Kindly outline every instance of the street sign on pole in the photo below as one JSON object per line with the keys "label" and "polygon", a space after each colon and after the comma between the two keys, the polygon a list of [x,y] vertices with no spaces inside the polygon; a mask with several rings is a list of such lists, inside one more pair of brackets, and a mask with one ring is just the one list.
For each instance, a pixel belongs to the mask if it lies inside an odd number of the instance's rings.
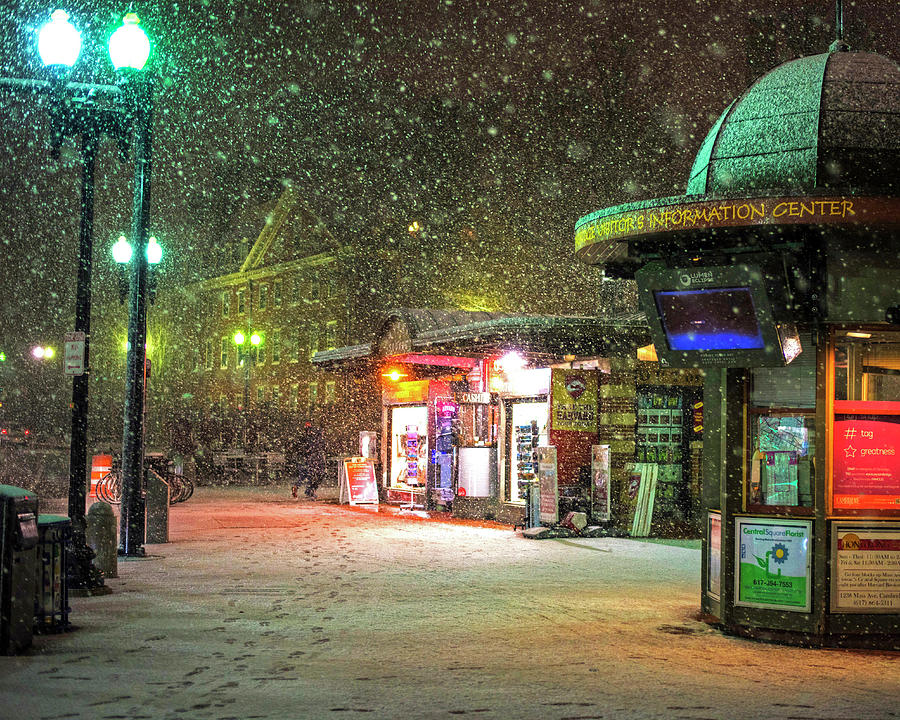
{"label": "street sign on pole", "polygon": [[65,333],[64,346],[64,371],[66,375],[75,376],[80,376],[84,374],[85,336],[84,332],[79,331]]}

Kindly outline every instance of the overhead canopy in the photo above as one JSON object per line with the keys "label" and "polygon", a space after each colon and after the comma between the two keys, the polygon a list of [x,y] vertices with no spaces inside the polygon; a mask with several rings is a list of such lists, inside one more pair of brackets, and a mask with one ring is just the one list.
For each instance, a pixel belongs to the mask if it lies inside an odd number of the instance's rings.
{"label": "overhead canopy", "polygon": [[421,362],[434,365],[471,366],[471,359],[496,355],[515,350],[527,356],[552,362],[562,360],[565,356],[586,357],[633,356],[636,348],[649,343],[649,331],[643,313],[634,313],[606,319],[587,317],[557,316],[537,316],[423,309],[395,309],[388,312],[378,324],[371,343],[344,347],[316,353],[313,359],[315,365],[325,368],[389,358],[406,362]]}

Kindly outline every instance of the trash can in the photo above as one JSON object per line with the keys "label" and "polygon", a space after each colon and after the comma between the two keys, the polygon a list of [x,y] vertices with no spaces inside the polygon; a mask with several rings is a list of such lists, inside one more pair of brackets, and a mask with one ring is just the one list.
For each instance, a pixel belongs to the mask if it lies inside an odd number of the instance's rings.
{"label": "trash can", "polygon": [[145,508],[146,521],[145,534],[145,542],[152,544],[168,542],[170,493],[170,487],[164,476],[157,472],[152,467],[147,470],[146,477]]}
{"label": "trash can", "polygon": [[22,488],[0,484],[0,654],[9,655],[29,647],[33,641],[34,597],[36,560],[38,500],[34,494]]}
{"label": "trash can", "polygon": [[67,580],[68,562],[66,545],[71,531],[71,520],[64,516],[40,514],[37,521],[39,539],[38,544],[38,564],[34,600],[34,633],[52,633],[63,632],[69,628],[68,584]]}

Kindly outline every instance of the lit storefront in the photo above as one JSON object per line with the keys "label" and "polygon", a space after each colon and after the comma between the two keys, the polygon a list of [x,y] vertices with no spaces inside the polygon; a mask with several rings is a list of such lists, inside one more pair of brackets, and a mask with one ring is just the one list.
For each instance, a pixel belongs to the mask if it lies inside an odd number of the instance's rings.
{"label": "lit storefront", "polygon": [[616,324],[590,318],[518,316],[426,310],[398,310],[389,312],[377,328],[371,346],[342,349],[317,355],[314,362],[332,367],[346,357],[358,364],[361,360],[380,383],[382,410],[381,479],[383,500],[418,508],[451,511],[455,516],[521,523],[525,513],[525,487],[537,479],[536,447],[555,446],[560,493],[563,503],[588,481],[592,448],[598,441],[600,379],[603,356],[633,357],[637,347],[647,342],[647,326],[640,320]]}
{"label": "lit storefront", "polygon": [[583,261],[604,265],[608,275],[635,278],[661,366],[704,369],[703,511],[706,517],[702,567],[702,610],[707,618],[734,633],[808,644],[900,646],[900,380],[900,257],[897,253],[900,204],[897,197],[900,69],[895,62],[873,54],[845,52],[837,43],[832,52],[788,62],[765,75],[727,109],[708,135],[695,159],[686,195],[607,208],[580,219],[576,226],[576,252]]}

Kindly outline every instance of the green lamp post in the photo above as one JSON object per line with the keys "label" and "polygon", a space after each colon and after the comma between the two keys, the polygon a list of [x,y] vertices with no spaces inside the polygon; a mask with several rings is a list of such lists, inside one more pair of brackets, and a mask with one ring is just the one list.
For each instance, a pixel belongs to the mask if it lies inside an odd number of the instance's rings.
{"label": "green lamp post", "polygon": [[[126,392],[123,427],[122,477],[122,496],[119,553],[125,556],[144,556],[144,510],[142,500],[144,450],[143,446],[144,370],[146,362],[146,324],[148,281],[148,264],[161,258],[161,248],[155,241],[147,238],[149,222],[152,157],[151,153],[152,89],[150,76],[143,72],[150,57],[152,46],[135,13],[130,12],[124,16],[122,24],[110,37],[108,46],[112,65],[126,81],[125,90],[132,98],[135,130],[134,151],[135,160],[131,236],[133,244],[146,250],[132,255],[129,300],[128,348],[126,359]],[[127,251],[117,242],[119,256],[124,257]]]}

